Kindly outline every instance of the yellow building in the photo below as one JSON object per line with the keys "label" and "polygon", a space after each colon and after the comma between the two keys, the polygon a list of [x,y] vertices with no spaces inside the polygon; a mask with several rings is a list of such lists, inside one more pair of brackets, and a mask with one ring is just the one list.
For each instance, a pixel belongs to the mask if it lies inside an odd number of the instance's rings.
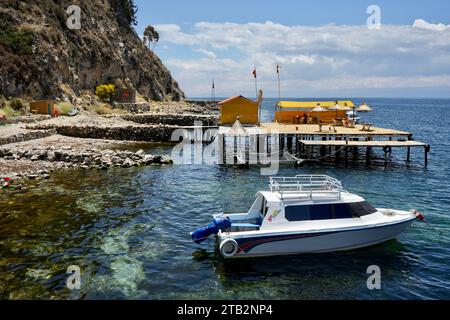
{"label": "yellow building", "polygon": [[54,115],[55,111],[55,107],[54,102],[53,100],[41,100],[43,101],[38,101],[30,102],[30,112],[34,114],[41,114]]}
{"label": "yellow building", "polygon": [[[317,123],[319,115],[321,123],[332,123],[337,113],[337,118],[344,118],[346,114],[346,111],[340,110],[331,110],[318,113],[311,111],[319,104],[326,109],[330,108],[336,105],[336,101],[307,101],[303,102],[289,101],[280,101],[277,106],[277,110],[275,114],[275,121],[281,123],[294,123],[303,117],[311,118],[313,123]],[[337,101],[340,106],[346,106],[352,109],[355,107],[354,103],[349,100]]]}
{"label": "yellow building", "polygon": [[231,97],[223,101],[219,102],[220,108],[220,120],[222,124],[233,124],[239,116],[239,119],[242,124],[258,124],[258,103],[244,97],[240,95],[241,96],[237,96]]}

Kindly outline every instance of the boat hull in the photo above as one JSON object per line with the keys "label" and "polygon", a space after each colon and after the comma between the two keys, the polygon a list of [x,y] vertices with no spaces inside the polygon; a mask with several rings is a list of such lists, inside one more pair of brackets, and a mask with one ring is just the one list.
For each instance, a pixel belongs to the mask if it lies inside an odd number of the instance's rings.
{"label": "boat hull", "polygon": [[336,230],[321,232],[316,232],[288,233],[275,235],[262,233],[261,235],[253,236],[240,236],[231,234],[219,236],[220,242],[230,238],[235,240],[239,246],[237,254],[230,258],[259,257],[266,256],[289,255],[309,253],[316,253],[351,250],[375,245],[389,240],[395,238],[412,224],[415,219],[410,219],[396,223],[356,229]]}

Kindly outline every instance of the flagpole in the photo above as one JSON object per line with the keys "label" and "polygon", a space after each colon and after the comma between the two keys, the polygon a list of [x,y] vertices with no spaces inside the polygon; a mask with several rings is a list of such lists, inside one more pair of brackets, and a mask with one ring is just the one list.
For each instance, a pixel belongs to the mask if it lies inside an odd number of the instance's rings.
{"label": "flagpole", "polygon": [[281,101],[281,91],[280,76],[280,67],[281,66],[277,65],[277,69],[278,83],[278,89],[279,97],[279,101]]}
{"label": "flagpole", "polygon": [[253,75],[254,73],[255,83],[255,87],[256,99],[258,99],[258,91],[257,80],[257,76],[256,67],[255,66],[254,71]]}
{"label": "flagpole", "polygon": [[212,98],[211,96],[213,104],[215,106],[216,101],[215,88],[215,81],[213,78],[212,85]]}

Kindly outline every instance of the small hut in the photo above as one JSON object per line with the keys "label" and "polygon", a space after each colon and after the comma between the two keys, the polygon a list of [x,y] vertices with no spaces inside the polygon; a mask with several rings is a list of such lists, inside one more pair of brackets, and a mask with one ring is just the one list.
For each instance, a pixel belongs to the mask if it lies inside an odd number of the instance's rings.
{"label": "small hut", "polygon": [[39,114],[52,115],[52,117],[55,113],[55,105],[53,100],[42,100],[40,101],[36,101],[30,102],[30,112],[34,114]]}
{"label": "small hut", "polygon": [[242,124],[253,125],[258,124],[258,103],[242,96],[242,95],[231,97],[223,101],[219,102],[220,108],[220,120],[222,124],[227,125],[231,125],[235,123],[236,119],[239,119]]}

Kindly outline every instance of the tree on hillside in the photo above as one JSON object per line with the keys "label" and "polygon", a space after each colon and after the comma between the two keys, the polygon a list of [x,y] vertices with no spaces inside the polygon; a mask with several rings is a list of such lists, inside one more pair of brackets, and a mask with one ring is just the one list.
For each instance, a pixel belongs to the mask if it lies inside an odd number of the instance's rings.
{"label": "tree on hillside", "polygon": [[150,50],[153,51],[156,45],[159,41],[160,37],[158,32],[157,32],[153,26],[150,25],[146,27],[144,33],[144,44],[149,47]]}
{"label": "tree on hillside", "polygon": [[117,12],[118,16],[125,20],[125,21],[129,26],[136,25],[137,25],[137,18],[136,16],[138,9],[134,1],[135,0],[111,0],[113,5],[117,10]]}

